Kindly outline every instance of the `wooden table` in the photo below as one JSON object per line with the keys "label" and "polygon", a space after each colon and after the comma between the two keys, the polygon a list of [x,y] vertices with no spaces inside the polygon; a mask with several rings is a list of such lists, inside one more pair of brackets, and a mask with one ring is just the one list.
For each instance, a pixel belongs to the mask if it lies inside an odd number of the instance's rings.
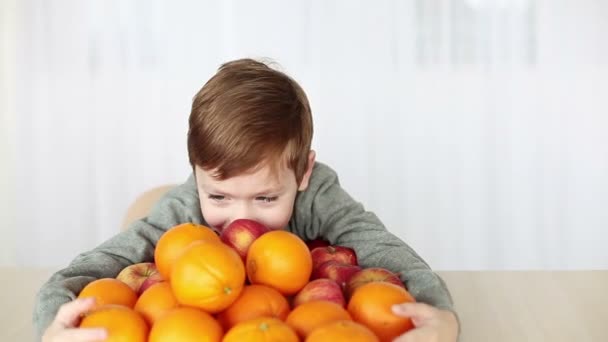
{"label": "wooden table", "polygon": [[10,268],[2,267],[0,270],[0,301],[2,309],[0,312],[0,341],[30,342],[35,340],[35,336],[32,321],[34,298],[41,285],[49,278],[53,271],[48,269],[24,268]]}
{"label": "wooden table", "polygon": [[[552,341],[601,342],[608,341],[608,271],[451,271],[439,273],[447,283],[452,294],[462,322],[461,342],[542,341]],[[0,268],[1,279],[0,286],[0,301],[3,309],[0,314],[0,341],[18,342],[35,340],[31,321],[34,296],[41,285],[53,273],[50,269]]]}
{"label": "wooden table", "polygon": [[454,272],[438,272],[447,283],[454,300],[456,309],[462,321],[461,342],[502,341],[549,341],[604,342],[608,341],[608,271],[496,271]]}

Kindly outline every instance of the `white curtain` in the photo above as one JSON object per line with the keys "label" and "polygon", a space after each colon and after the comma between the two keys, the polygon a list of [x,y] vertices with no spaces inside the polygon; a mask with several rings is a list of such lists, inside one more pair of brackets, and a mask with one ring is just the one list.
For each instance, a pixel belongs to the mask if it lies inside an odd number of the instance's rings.
{"label": "white curtain", "polygon": [[222,62],[241,57],[270,57],[303,85],[311,101],[315,123],[314,145],[319,159],[338,170],[343,186],[437,269],[559,269],[608,268],[608,209],[608,62],[608,3],[601,0],[542,0],[292,1],[135,1],[27,0],[14,2],[11,25],[3,30],[13,33],[14,58],[10,70],[15,91],[4,94],[14,105],[6,105],[8,141],[1,153],[14,159],[3,190],[12,205],[4,208],[2,227],[14,247],[0,254],[1,262],[20,265],[62,266],[80,252],[90,249],[118,232],[125,210],[138,194],[156,185],[183,182],[190,172],[186,150],[187,121],[192,97]]}

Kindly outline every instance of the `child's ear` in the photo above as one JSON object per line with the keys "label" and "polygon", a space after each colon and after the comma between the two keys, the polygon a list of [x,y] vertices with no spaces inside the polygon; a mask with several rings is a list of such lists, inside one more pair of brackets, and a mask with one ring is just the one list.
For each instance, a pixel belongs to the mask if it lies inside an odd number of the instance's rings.
{"label": "child's ear", "polygon": [[316,154],[315,151],[311,150],[308,157],[308,162],[306,171],[303,176],[299,186],[298,189],[299,191],[303,191],[307,189],[312,171],[314,167]]}

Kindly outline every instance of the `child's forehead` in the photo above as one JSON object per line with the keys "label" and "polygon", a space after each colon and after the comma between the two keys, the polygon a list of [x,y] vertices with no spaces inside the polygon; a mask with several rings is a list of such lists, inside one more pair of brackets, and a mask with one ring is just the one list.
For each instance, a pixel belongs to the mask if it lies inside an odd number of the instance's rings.
{"label": "child's forehead", "polygon": [[219,176],[221,172],[220,168],[204,169],[202,167],[196,166],[196,176],[203,182],[212,184],[223,183],[230,183],[243,181],[257,183],[261,183],[267,185],[280,185],[292,177],[295,177],[295,173],[293,170],[283,163],[260,163],[259,165],[222,180]]}

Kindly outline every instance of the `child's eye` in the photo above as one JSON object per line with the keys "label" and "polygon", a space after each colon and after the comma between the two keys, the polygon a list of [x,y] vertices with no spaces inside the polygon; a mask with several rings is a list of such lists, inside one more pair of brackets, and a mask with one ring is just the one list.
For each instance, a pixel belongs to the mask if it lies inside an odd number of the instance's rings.
{"label": "child's eye", "polygon": [[259,197],[256,198],[256,199],[265,203],[269,203],[277,200],[278,196],[271,197],[261,196]]}
{"label": "child's eye", "polygon": [[215,201],[221,201],[225,199],[225,196],[221,195],[209,195],[208,198]]}

